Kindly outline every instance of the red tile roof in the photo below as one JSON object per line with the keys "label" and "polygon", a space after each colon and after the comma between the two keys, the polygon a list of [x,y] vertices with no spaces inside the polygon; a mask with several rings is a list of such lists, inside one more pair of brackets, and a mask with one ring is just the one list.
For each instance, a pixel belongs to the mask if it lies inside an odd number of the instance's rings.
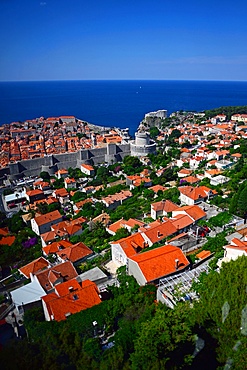
{"label": "red tile roof", "polygon": [[50,231],[46,233],[40,235],[44,242],[47,243],[50,241],[54,240],[56,236],[56,233],[54,231]]}
{"label": "red tile roof", "polygon": [[151,204],[151,208],[157,212],[161,211],[170,212],[171,212],[177,209],[179,207],[171,201],[169,200],[164,200],[154,203]]}
{"label": "red tile roof", "polygon": [[181,193],[190,198],[194,200],[197,200],[201,198],[205,198],[207,197],[209,192],[211,191],[213,194],[217,194],[218,193],[214,190],[211,190],[211,189],[205,186],[194,187],[190,186],[186,186],[182,187],[177,188],[180,192]]}
{"label": "red tile roof", "polygon": [[133,256],[134,255],[139,251],[147,246],[143,237],[140,233],[137,233],[130,236],[119,240],[115,242],[111,242],[111,244],[119,244],[123,250],[127,257]]}
{"label": "red tile roof", "polygon": [[47,308],[50,318],[59,321],[65,320],[69,315],[77,313],[81,311],[89,308],[101,303],[101,301],[98,290],[97,285],[89,280],[82,281],[84,282],[79,283],[74,279],[56,286],[55,292],[42,297],[42,299]]}
{"label": "red tile roof", "polygon": [[70,261],[66,261],[66,262],[59,264],[56,265],[46,269],[46,270],[36,273],[35,274],[40,284],[45,291],[48,291],[52,289],[54,285],[61,282],[68,281],[78,276],[78,275],[74,267]]}
{"label": "red tile roof", "polygon": [[61,258],[64,260],[68,260],[74,263],[88,256],[93,254],[92,250],[83,243],[81,242],[79,242],[77,243],[57,252],[56,254]]}
{"label": "red tile roof", "polygon": [[9,231],[8,227],[2,227],[4,228],[0,228],[0,235],[5,236],[9,233]]}
{"label": "red tile roof", "polygon": [[146,230],[142,233],[146,235],[146,236],[151,242],[153,244],[162,240],[168,236],[175,234],[177,231],[177,229],[170,220],[168,220],[156,226],[150,228],[146,228]]}
{"label": "red tile roof", "polygon": [[54,192],[53,192],[56,198],[57,197],[67,197],[69,195],[67,190],[64,188],[59,189],[54,190]]}
{"label": "red tile roof", "polygon": [[[170,245],[166,245],[134,256],[129,259],[135,261],[138,265],[147,282],[150,282],[179,271],[190,265],[189,262],[183,253],[180,248]],[[178,260],[178,264],[176,269],[176,260]]]}
{"label": "red tile roof", "polygon": [[30,197],[43,194],[45,193],[41,190],[39,189],[33,189],[35,190],[31,190],[27,192],[26,191],[26,195],[28,195]]}
{"label": "red tile roof", "polygon": [[189,177],[185,177],[182,179],[191,184],[192,184],[196,183],[200,181],[200,179],[194,176],[187,176]]}
{"label": "red tile roof", "polygon": [[197,258],[202,259],[209,257],[211,254],[211,252],[207,250],[204,250],[202,251],[196,255]]}
{"label": "red tile roof", "polygon": [[39,226],[52,222],[56,221],[60,219],[60,221],[62,217],[58,210],[54,210],[56,211],[50,212],[49,213],[36,217],[35,216],[35,220],[38,226]]}
{"label": "red tile roof", "polygon": [[85,164],[83,164],[80,166],[90,171],[94,171],[94,169],[91,165]]}
{"label": "red tile roof", "polygon": [[151,187],[149,187],[149,190],[151,190],[155,192],[155,193],[159,193],[157,192],[160,191],[165,192],[163,191],[167,190],[167,188],[161,185],[155,185]]}
{"label": "red tile roof", "polygon": [[50,266],[49,262],[44,258],[43,257],[39,257],[39,258],[20,268],[19,270],[26,278],[30,278],[30,273],[34,274],[42,270],[48,268],[46,267]]}
{"label": "red tile roof", "polygon": [[130,219],[126,221],[124,219],[123,221],[123,225],[125,225],[132,228],[137,225],[141,227],[141,226],[145,225],[145,223],[136,219],[130,218]]}
{"label": "red tile roof", "polygon": [[53,254],[57,252],[62,249],[66,248],[73,245],[73,244],[66,240],[62,240],[60,241],[54,242],[42,248],[44,252],[46,255]]}
{"label": "red tile roof", "polygon": [[195,221],[196,221],[206,216],[206,214],[199,206],[195,205],[190,205],[192,206],[185,206],[177,208],[177,209],[173,212],[179,214],[180,212],[183,213],[185,212],[187,214]]}
{"label": "red tile roof", "polygon": [[122,228],[123,228],[123,224],[121,223],[125,220],[121,219],[108,226],[108,228],[111,232],[116,233],[116,231]]}
{"label": "red tile roof", "polygon": [[171,219],[172,224],[176,227],[177,230],[181,230],[193,224],[194,221],[187,215],[181,214],[179,214],[177,215]]}
{"label": "red tile roof", "polygon": [[11,246],[14,242],[16,238],[15,236],[5,236],[1,238],[0,241],[0,245],[6,245]]}

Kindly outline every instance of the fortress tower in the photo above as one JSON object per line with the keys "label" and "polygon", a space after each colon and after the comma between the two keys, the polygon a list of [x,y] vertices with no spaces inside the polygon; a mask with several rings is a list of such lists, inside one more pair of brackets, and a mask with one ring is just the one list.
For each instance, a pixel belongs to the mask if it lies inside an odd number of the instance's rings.
{"label": "fortress tower", "polygon": [[135,140],[130,142],[130,148],[132,157],[133,156],[137,156],[139,157],[148,155],[150,153],[155,153],[156,151],[156,143],[152,140],[150,138],[149,132],[146,131],[144,125],[140,123],[138,130],[135,134]]}

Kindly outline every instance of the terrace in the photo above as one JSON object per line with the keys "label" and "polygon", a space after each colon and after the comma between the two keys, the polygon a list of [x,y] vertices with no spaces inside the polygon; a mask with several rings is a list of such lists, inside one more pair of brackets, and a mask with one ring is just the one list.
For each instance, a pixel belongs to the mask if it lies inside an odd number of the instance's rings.
{"label": "terrace", "polygon": [[198,266],[191,270],[183,272],[179,274],[167,277],[160,280],[159,285],[157,292],[157,300],[161,302],[166,304],[169,308],[174,308],[178,301],[190,301],[190,302],[194,299],[198,298],[197,293],[191,289],[194,282],[198,282],[200,274],[204,272],[207,273],[209,272],[209,261],[212,259],[208,259],[208,260],[204,262],[199,264]]}

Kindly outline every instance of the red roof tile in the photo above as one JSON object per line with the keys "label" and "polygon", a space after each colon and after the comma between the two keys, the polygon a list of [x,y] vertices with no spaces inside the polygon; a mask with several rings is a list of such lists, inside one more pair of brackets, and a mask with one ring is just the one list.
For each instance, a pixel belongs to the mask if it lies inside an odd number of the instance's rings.
{"label": "red roof tile", "polygon": [[53,221],[56,221],[62,218],[62,217],[58,210],[54,210],[56,211],[50,212],[49,213],[36,217],[35,216],[35,220],[38,226],[40,226],[49,223]]}
{"label": "red roof tile", "polygon": [[191,205],[193,206],[186,206],[180,207],[175,210],[174,209],[174,213],[182,213],[184,212],[189,215],[192,219],[196,221],[206,216],[206,214],[200,207],[196,205]]}
{"label": "red roof tile", "polygon": [[71,244],[73,243],[69,243],[71,242],[65,240],[61,240],[61,241],[54,242],[42,248],[46,255],[53,254],[57,252],[62,249],[66,248],[73,245]]}
{"label": "red roof tile", "polygon": [[59,283],[70,280],[78,276],[78,275],[74,267],[70,261],[66,261],[66,262],[53,266],[43,271],[36,273],[35,274],[40,284],[46,292],[53,288],[54,284]]}
{"label": "red roof tile", "polygon": [[15,236],[5,236],[3,237],[2,237],[0,241],[0,245],[6,245],[11,246],[14,242],[16,238]]}
{"label": "red roof tile", "polygon": [[86,280],[79,284],[75,279],[68,281],[57,286],[55,292],[42,297],[42,299],[47,308],[50,318],[59,321],[65,320],[69,315],[74,314],[86,309],[94,306],[101,303],[101,298],[100,300],[98,289],[95,283],[91,282],[90,280]]}
{"label": "red roof tile", "polygon": [[[170,245],[166,245],[134,256],[129,258],[137,263],[147,282],[150,282],[163,277],[179,271],[190,265],[189,262],[182,252],[180,248]],[[176,269],[176,259],[178,264]]]}
{"label": "red roof tile", "polygon": [[80,242],[77,243],[57,252],[56,254],[61,258],[64,260],[69,260],[73,263],[86,257],[93,254],[92,250],[85,245],[84,243]]}
{"label": "red roof tile", "polygon": [[37,259],[22,267],[18,270],[27,278],[30,278],[30,273],[34,274],[42,270],[47,268],[49,265],[49,263],[45,258],[41,257]]}
{"label": "red roof tile", "polygon": [[146,236],[151,242],[153,244],[162,240],[168,236],[175,234],[177,231],[177,229],[170,220],[167,220],[159,225],[149,228],[145,228],[147,229],[143,232]]}

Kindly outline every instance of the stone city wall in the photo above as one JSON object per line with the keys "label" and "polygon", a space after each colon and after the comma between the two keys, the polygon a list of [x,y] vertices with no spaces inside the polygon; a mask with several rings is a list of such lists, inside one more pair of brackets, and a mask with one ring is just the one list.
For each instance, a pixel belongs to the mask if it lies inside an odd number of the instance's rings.
{"label": "stone city wall", "polygon": [[35,158],[33,159],[20,161],[16,163],[10,163],[9,166],[1,170],[0,177],[7,174],[10,179],[17,179],[26,176],[38,176],[41,171],[47,171],[52,175],[59,169],[72,167],[73,168],[80,168],[81,163],[86,163],[96,165],[106,162],[110,164],[122,161],[125,156],[130,154],[130,145],[126,144],[118,145],[114,144],[110,144],[110,148],[105,147],[86,150],[82,150],[72,153],[68,153],[51,155],[40,158]]}

